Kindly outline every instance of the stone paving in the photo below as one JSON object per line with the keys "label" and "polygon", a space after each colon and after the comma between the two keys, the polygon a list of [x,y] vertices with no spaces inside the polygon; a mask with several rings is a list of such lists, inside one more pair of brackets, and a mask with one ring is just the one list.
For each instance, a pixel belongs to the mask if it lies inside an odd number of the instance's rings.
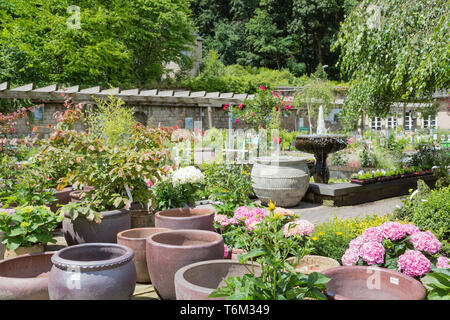
{"label": "stone paving", "polygon": [[[392,212],[396,206],[402,204],[401,200],[406,197],[397,197],[359,205],[342,207],[328,207],[321,205],[306,202],[302,202],[296,208],[289,208],[296,213],[300,214],[300,217],[309,221],[315,224],[320,224],[327,220],[332,219],[334,214],[339,218],[343,218],[362,217],[368,214],[386,215]],[[159,300],[158,296],[151,284],[136,284],[135,292],[131,300]],[[56,244],[51,244],[47,246],[47,251],[55,251],[67,246],[66,242],[62,234],[61,230],[57,229],[55,233]],[[203,205],[199,207],[208,207],[211,205]]]}

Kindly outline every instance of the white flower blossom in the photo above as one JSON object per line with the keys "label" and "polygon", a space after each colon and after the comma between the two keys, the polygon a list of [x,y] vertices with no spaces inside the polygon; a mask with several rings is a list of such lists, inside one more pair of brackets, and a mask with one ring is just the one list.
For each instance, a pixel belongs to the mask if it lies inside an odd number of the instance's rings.
{"label": "white flower blossom", "polygon": [[199,183],[203,183],[204,179],[204,176],[201,171],[193,166],[189,166],[187,167],[181,168],[175,171],[173,175],[172,176],[172,183],[174,187],[184,184],[189,183],[194,184]]}

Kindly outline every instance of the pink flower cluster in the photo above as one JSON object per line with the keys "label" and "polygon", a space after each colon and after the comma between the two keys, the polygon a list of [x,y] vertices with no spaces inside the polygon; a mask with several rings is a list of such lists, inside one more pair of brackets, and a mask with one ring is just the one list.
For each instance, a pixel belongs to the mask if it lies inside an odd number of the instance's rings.
{"label": "pink flower cluster", "polygon": [[282,227],[282,230],[286,238],[287,237],[297,235],[304,236],[308,235],[308,236],[314,233],[315,229],[314,225],[310,222],[306,220],[300,219],[298,219],[291,222],[289,222]]}
{"label": "pink flower cluster", "polygon": [[[435,254],[441,249],[441,243],[430,231],[422,232],[414,224],[403,224],[396,222],[387,222],[379,226],[367,228],[360,236],[350,241],[349,247],[344,254],[341,259],[343,265],[355,265],[361,257],[369,265],[384,263],[385,247],[384,249],[382,242],[385,238],[394,241],[403,239],[408,235],[410,235],[409,241],[412,243],[415,250],[409,250],[404,254],[399,256],[398,263],[399,270],[408,275],[417,276],[421,276],[431,270],[431,262],[419,251],[424,251],[430,254]],[[448,259],[444,257],[440,257],[437,261],[438,265],[448,268]]]}
{"label": "pink flower cluster", "polygon": [[247,230],[251,231],[263,220],[265,216],[265,212],[263,209],[256,207],[251,210],[244,206],[241,206],[236,209],[232,218],[229,218],[225,215],[215,214],[214,221],[219,224],[224,228],[230,224],[238,224],[240,220],[245,223]]}
{"label": "pink flower cluster", "polygon": [[442,256],[437,259],[437,268],[450,268],[450,260],[446,257],[445,257]]}
{"label": "pink flower cluster", "polygon": [[440,242],[430,231],[422,232],[421,233],[420,231],[415,233],[411,236],[409,240],[413,245],[416,250],[425,251],[431,254],[433,254],[439,251],[441,247],[441,243]]}
{"label": "pink flower cluster", "polygon": [[411,250],[407,250],[403,255],[399,256],[398,263],[398,267],[400,271],[407,275],[411,276],[415,276],[419,277],[427,273],[431,270],[431,264],[429,260],[419,251]]}

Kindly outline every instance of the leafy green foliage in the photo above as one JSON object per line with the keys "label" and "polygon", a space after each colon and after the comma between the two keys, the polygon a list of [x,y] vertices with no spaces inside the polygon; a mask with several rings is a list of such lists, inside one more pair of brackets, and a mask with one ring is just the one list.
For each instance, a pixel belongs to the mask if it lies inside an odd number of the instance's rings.
{"label": "leafy green foliage", "polygon": [[201,168],[205,177],[205,184],[201,196],[214,201],[221,201],[224,205],[215,205],[216,213],[221,214],[231,214],[237,207],[247,205],[251,202],[249,195],[253,192],[251,178],[250,168],[246,165],[223,164],[215,163],[203,163]]}
{"label": "leafy green foliage", "polygon": [[56,243],[56,241],[53,237],[52,232],[56,227],[58,223],[62,221],[64,217],[60,214],[58,215],[50,211],[49,207],[43,206],[25,206],[13,208],[12,213],[0,209],[0,233],[2,233],[3,238],[2,242],[10,250],[16,250],[19,246],[24,247],[29,247],[35,244],[42,243],[44,244],[49,242]]}
{"label": "leafy green foliage", "polygon": [[175,208],[182,208],[187,205],[191,205],[195,203],[195,201],[199,199],[199,197],[197,193],[201,186],[202,185],[187,183],[174,186],[170,177],[168,177],[156,183],[152,188],[154,196],[152,201],[156,204],[152,205],[154,210],[158,211],[170,209]]}
{"label": "leafy green foliage", "polygon": [[132,2],[120,0],[105,1],[91,0],[76,1],[76,5],[80,8],[80,28],[69,28],[67,22],[76,17],[67,10],[72,3],[66,0],[32,0],[11,0],[0,3],[0,16],[2,23],[0,27],[0,81],[9,81],[17,84],[34,82],[40,84],[57,83],[110,86],[142,85],[153,81],[160,77],[167,62],[179,62],[184,59],[183,50],[189,50],[188,45],[192,45],[195,39],[192,34],[193,27],[189,18],[190,12],[188,2],[183,0],[145,0]]}
{"label": "leafy green foliage", "polygon": [[340,62],[341,72],[346,76],[351,77],[350,87],[345,101],[344,108],[345,119],[350,123],[354,123],[361,117],[363,110],[366,115],[384,117],[390,112],[392,101],[419,101],[430,100],[435,90],[448,88],[450,84],[450,78],[448,64],[450,57],[450,44],[448,33],[449,2],[444,0],[415,0],[406,2],[399,0],[363,0],[346,18],[340,29],[337,40],[333,45],[334,50],[338,48],[342,51]]}
{"label": "leafy green foliage", "polygon": [[427,274],[424,278],[420,279],[424,285],[427,290],[427,300],[450,300],[450,273],[449,269],[436,268],[432,268],[431,272],[427,273]]}

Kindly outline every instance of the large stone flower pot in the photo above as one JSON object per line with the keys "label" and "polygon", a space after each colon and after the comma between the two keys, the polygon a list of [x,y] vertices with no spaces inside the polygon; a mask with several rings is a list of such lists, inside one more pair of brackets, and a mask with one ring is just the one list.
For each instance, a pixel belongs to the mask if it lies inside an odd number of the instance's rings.
{"label": "large stone flower pot", "polygon": [[155,289],[161,299],[172,300],[176,299],[174,280],[175,273],[181,268],[190,264],[201,261],[219,259],[223,258],[224,250],[224,246],[223,237],[219,234],[214,232],[203,230],[194,230],[176,230],[158,233],[147,238],[147,262],[149,274]]}
{"label": "large stone flower pot", "polygon": [[50,273],[48,285],[49,295],[51,300],[126,300],[130,299],[135,289],[136,281],[136,271],[133,261],[134,253],[132,249],[122,245],[106,243],[91,243],[87,244],[82,244],[62,249],[56,252],[52,258],[53,266]]}
{"label": "large stone flower pot", "polygon": [[217,288],[225,285],[224,278],[242,276],[245,274],[250,274],[252,271],[258,277],[261,273],[261,269],[259,265],[255,263],[253,266],[249,263],[243,265],[236,261],[224,259],[217,260],[211,260],[194,263],[181,268],[175,273],[175,280],[176,300],[223,300],[226,298],[207,298]]}
{"label": "large stone flower pot", "polygon": [[426,292],[422,284],[418,281],[411,277],[390,269],[371,266],[342,266],[323,271],[322,274],[331,279],[326,285],[326,295],[335,300],[424,300]]}
{"label": "large stone flower pot", "polygon": [[54,252],[46,252],[44,253],[23,255],[0,261],[0,300],[49,300],[48,285],[48,275],[52,267],[51,258]]}
{"label": "large stone flower pot", "polygon": [[214,227],[213,223],[214,217],[214,210],[205,208],[174,208],[176,209],[171,209],[157,212],[155,215],[155,227],[162,228],[167,228],[175,230],[182,229],[194,229],[203,230],[214,231]]}
{"label": "large stone flower pot", "polygon": [[267,205],[271,199],[279,207],[293,207],[299,204],[301,200],[304,196],[309,186],[309,173],[308,166],[305,158],[290,157],[284,156],[278,157],[260,157],[255,159],[251,174],[253,190],[263,205]]}
{"label": "large stone flower pot", "polygon": [[164,228],[137,228],[120,232],[117,236],[117,243],[128,247],[132,249],[135,253],[133,260],[136,268],[136,281],[140,283],[150,283],[151,281],[148,271],[147,263],[146,258],[146,238],[152,235],[157,233],[166,231],[170,231],[170,229]]}
{"label": "large stone flower pot", "polygon": [[101,212],[103,217],[101,223],[97,223],[93,221],[88,220],[82,216],[77,217],[75,220],[72,220],[69,215],[66,215],[63,221],[63,234],[68,246],[86,243],[117,243],[117,234],[122,231],[130,229],[131,225],[131,215],[129,211],[125,210],[113,210],[115,211]]}

